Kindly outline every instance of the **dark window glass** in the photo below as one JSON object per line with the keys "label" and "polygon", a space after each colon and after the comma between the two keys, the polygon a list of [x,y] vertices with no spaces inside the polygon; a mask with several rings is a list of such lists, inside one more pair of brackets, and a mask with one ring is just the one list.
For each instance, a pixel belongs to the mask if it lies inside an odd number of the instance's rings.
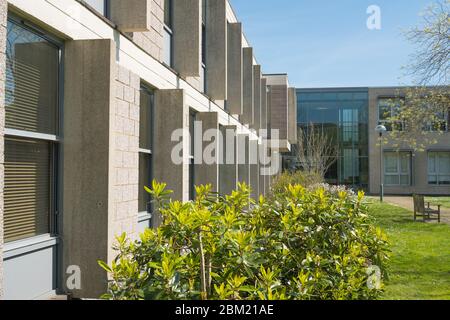
{"label": "dark window glass", "polygon": [[149,194],[146,192],[144,187],[149,187],[151,186],[152,158],[151,154],[141,153],[139,155],[139,197],[138,195],[139,203],[139,212],[151,212],[151,207],[150,203],[151,199]]}
{"label": "dark window glass", "polygon": [[57,117],[59,70],[59,48],[40,36],[12,21],[8,21],[8,26],[6,58],[5,109],[5,124],[7,128],[56,135],[57,131]]}
{"label": "dark window glass", "polygon": [[190,153],[189,174],[189,199],[194,201],[195,197],[195,160],[194,162],[195,156],[194,154],[195,150],[195,129],[196,113],[191,111],[190,114],[189,128],[190,138]]}
{"label": "dark window glass", "polygon": [[[45,234],[54,233],[53,219],[56,208],[56,182],[55,173],[58,162],[57,150],[58,120],[58,104],[60,49],[44,36],[35,33],[11,18],[7,23],[5,106],[5,125],[7,129],[21,130],[14,133],[18,137],[5,136],[5,145],[4,236],[6,242],[14,241]],[[53,134],[57,137],[48,137]]]}
{"label": "dark window glass", "polygon": [[171,0],[164,0],[164,23],[167,27],[171,29],[172,27],[172,19],[173,1]]}
{"label": "dark window glass", "polygon": [[154,92],[145,87],[142,87],[140,93],[140,139],[139,170],[139,195],[138,199],[139,205],[139,212],[151,212],[150,195],[145,191],[145,187],[150,187],[152,179],[152,159],[153,143],[154,127],[153,123],[154,103]]}
{"label": "dark window glass", "polygon": [[52,176],[52,168],[51,163],[52,159],[51,146],[49,142],[27,139],[5,138],[5,179],[4,202],[5,209],[4,220],[4,236],[5,242],[9,242],[44,234],[50,233],[51,194]]}

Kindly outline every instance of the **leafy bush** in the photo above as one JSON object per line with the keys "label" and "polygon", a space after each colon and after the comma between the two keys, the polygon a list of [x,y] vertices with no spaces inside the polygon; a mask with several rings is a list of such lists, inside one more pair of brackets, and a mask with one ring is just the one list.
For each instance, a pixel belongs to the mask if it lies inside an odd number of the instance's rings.
{"label": "leafy bush", "polygon": [[146,230],[137,241],[129,242],[124,234],[118,238],[118,255],[111,266],[98,262],[111,275],[108,293],[103,297],[109,299],[220,299],[224,300],[307,299],[374,299],[381,293],[382,287],[374,279],[377,270],[384,271],[387,258],[387,243],[383,233],[372,226],[366,214],[367,210],[362,202],[363,192],[353,198],[344,191],[333,197],[320,188],[312,192],[299,185],[290,185],[270,202],[260,197],[259,203],[251,203],[249,187],[241,184],[237,191],[223,198],[212,194],[210,186],[198,187],[196,202],[185,203],[168,201],[165,185],[154,182],[152,190],[148,190],[155,200],[163,219],[162,225],[156,230]]}
{"label": "leafy bush", "polygon": [[318,189],[322,189],[331,196],[335,196],[338,197],[341,192],[345,192],[350,196],[356,196],[356,194],[353,190],[342,185],[332,185],[325,183],[317,183],[319,184],[315,184],[308,186],[308,190],[313,191],[317,190]]}
{"label": "leafy bush", "polygon": [[309,186],[318,184],[323,183],[323,179],[320,174],[303,171],[297,171],[293,172],[285,172],[280,175],[276,177],[271,186],[271,196],[278,194],[283,194],[289,185],[296,185]]}

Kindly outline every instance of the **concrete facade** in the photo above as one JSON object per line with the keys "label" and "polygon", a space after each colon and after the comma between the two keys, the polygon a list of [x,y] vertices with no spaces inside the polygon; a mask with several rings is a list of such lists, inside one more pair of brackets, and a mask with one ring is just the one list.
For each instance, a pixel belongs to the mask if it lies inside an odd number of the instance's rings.
{"label": "concrete facade", "polygon": [[[139,232],[139,156],[144,150],[139,149],[140,119],[140,88],[142,83],[154,93],[153,140],[151,155],[153,178],[167,184],[168,189],[173,190],[172,200],[190,201],[190,113],[195,113],[198,120],[203,121],[203,129],[231,131],[231,144],[218,140],[214,142],[219,148],[215,164],[196,166],[195,170],[195,184],[212,184],[215,191],[226,195],[236,189],[237,182],[244,182],[251,185],[255,199],[268,188],[270,177],[262,176],[257,163],[250,166],[251,157],[258,157],[258,142],[266,140],[248,126],[254,123],[254,100],[259,100],[257,110],[258,127],[269,127],[270,118],[265,79],[255,82],[254,78],[261,77],[261,66],[256,66],[256,58],[228,1],[224,0],[209,1],[206,26],[209,36],[207,49],[208,91],[201,91],[201,8],[199,0],[175,0],[173,11],[173,66],[169,67],[162,62],[166,48],[164,44],[164,0],[112,1],[111,17],[103,17],[81,1],[17,0],[0,0],[0,251],[0,297],[3,289],[15,286],[14,294],[4,289],[5,297],[30,299],[57,294],[70,294],[77,298],[97,298],[106,291],[108,278],[96,261],[101,260],[111,263],[117,253],[112,249],[118,236],[125,232],[130,239],[135,239]],[[3,136],[9,132],[4,127],[4,108],[6,25],[6,15],[18,18],[17,25],[31,32],[37,31],[61,46],[61,92],[54,88],[51,94],[60,95],[60,138],[55,137],[60,156],[56,158],[58,169],[55,195],[61,207],[49,213],[49,219],[57,219],[58,226],[53,233],[3,244],[3,185],[5,180],[3,172],[4,155]],[[80,272],[80,287],[68,286],[77,267]],[[44,288],[32,280],[35,272],[46,281]],[[159,226],[162,218],[154,214],[151,225]],[[26,275],[29,264],[35,265],[33,277]],[[56,62],[49,58],[40,66],[44,71],[47,61]],[[15,285],[15,279],[22,279],[20,287]],[[2,277],[2,264],[8,266]],[[40,54],[35,63],[45,60]]]}
{"label": "concrete facade", "polygon": [[121,31],[126,32],[148,32],[151,28],[151,5],[154,0],[111,0],[109,1],[111,19],[118,27]]}
{"label": "concrete facade", "polygon": [[222,134],[224,138],[222,142],[223,149],[222,148],[219,150],[223,150],[223,161],[219,168],[219,193],[223,195],[228,195],[232,193],[232,191],[236,190],[238,178],[237,150],[237,137],[236,126],[222,126]]}
{"label": "concrete facade", "polygon": [[228,95],[227,106],[231,114],[236,115],[243,115],[243,61],[242,38],[242,23],[229,23],[228,28],[227,61],[227,71],[228,75],[227,79]]}
{"label": "concrete facade", "polygon": [[150,9],[151,9],[150,18],[150,26],[149,30],[142,32],[134,32],[130,34],[134,42],[154,58],[162,63],[163,58],[164,46],[163,30],[164,22],[164,0],[151,0]]}
{"label": "concrete facade", "polygon": [[243,113],[241,117],[242,122],[249,125],[253,125],[254,121],[254,82],[253,59],[253,48],[244,48],[243,51]]}
{"label": "concrete facade", "polygon": [[262,79],[261,66],[259,65],[255,65],[254,68],[254,108],[253,112],[254,116],[253,117],[254,119],[252,127],[256,130],[259,130],[261,127],[261,94],[262,90],[261,85],[261,77]]}
{"label": "concrete facade", "polygon": [[201,69],[201,8],[199,0],[179,0],[174,1],[173,12],[173,67],[183,78],[192,77],[200,77]]}
{"label": "concrete facade", "polygon": [[227,18],[226,16],[227,0],[208,0],[206,3],[206,31],[207,29],[206,38],[206,93],[214,100],[227,100]]}
{"label": "concrete facade", "polygon": [[4,132],[5,110],[4,102],[5,98],[5,72],[6,66],[5,66],[6,34],[7,12],[7,0],[0,0],[0,301],[3,296],[3,218],[4,204],[3,200],[4,178]]}
{"label": "concrete facade", "polygon": [[63,191],[64,195],[64,216],[62,228],[63,240],[63,269],[73,265],[79,266],[83,280],[83,287],[72,292],[75,296],[90,297],[98,297],[106,288],[107,275],[98,269],[97,260],[112,261],[113,230],[117,230],[114,225],[114,199],[111,194],[113,177],[113,155],[114,133],[113,135],[115,94],[112,90],[115,86],[115,54],[114,45],[111,40],[85,40],[66,43],[65,59],[67,63],[65,73],[65,91],[64,134],[65,138],[64,151]]}
{"label": "concrete facade", "polygon": [[[197,113],[196,118],[197,125],[201,124],[202,130],[202,136],[204,137],[203,146],[199,151],[203,151],[203,154],[208,156],[204,156],[201,164],[195,164],[195,185],[206,185],[208,184],[212,186],[212,192],[219,192],[219,166],[221,162],[219,159],[222,156],[219,150],[222,142],[219,138],[219,124],[218,113],[212,112],[208,113]],[[194,146],[197,148],[198,144]],[[193,151],[196,155],[197,152]]]}

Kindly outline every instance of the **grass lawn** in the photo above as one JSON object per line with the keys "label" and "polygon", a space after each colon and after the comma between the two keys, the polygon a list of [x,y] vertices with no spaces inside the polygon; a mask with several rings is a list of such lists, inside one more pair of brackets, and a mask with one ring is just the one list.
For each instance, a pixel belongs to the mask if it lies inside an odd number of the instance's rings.
{"label": "grass lawn", "polygon": [[450,209],[450,197],[426,197],[426,201],[429,202],[436,204],[440,204],[445,208],[446,208]]}
{"label": "grass lawn", "polygon": [[386,291],[382,299],[395,300],[450,300],[450,226],[446,224],[427,224],[419,222],[414,223],[412,213],[404,209],[386,204],[374,203],[369,205],[371,215],[375,217],[380,227],[387,233],[391,246],[392,254],[390,264],[390,278],[386,285]]}

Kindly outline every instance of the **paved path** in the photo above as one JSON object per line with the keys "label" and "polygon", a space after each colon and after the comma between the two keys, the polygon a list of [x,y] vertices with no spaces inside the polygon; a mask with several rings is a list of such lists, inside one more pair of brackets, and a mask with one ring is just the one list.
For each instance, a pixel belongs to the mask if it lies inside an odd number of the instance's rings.
{"label": "paved path", "polygon": [[[413,198],[411,197],[390,196],[386,196],[385,199],[386,202],[393,205],[396,205],[409,210],[413,212],[414,210]],[[450,224],[450,209],[444,208],[441,207],[441,222],[444,223]]]}

